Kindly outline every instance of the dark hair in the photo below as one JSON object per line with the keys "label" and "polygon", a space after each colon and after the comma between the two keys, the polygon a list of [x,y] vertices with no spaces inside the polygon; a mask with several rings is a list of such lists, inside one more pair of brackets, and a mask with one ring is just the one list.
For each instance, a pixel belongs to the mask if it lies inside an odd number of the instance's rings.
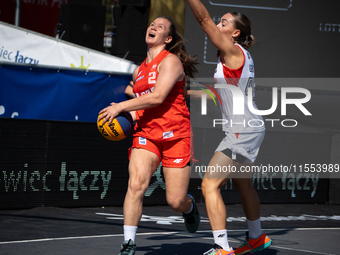
{"label": "dark hair", "polygon": [[253,35],[251,33],[251,23],[249,19],[245,15],[238,12],[231,12],[233,13],[229,13],[234,17],[234,24],[235,28],[240,30],[240,35],[235,39],[235,43],[236,42],[246,49],[250,47],[254,44],[255,39]]}
{"label": "dark hair", "polygon": [[162,18],[166,19],[170,22],[170,26],[169,33],[168,35],[172,37],[172,41],[168,44],[166,46],[166,50],[172,53],[178,57],[182,63],[184,68],[185,75],[192,78],[194,77],[194,74],[198,72],[195,66],[198,63],[194,57],[187,54],[185,46],[185,41],[182,35],[177,32],[176,29],[175,21],[171,18],[167,16],[160,16],[156,18]]}

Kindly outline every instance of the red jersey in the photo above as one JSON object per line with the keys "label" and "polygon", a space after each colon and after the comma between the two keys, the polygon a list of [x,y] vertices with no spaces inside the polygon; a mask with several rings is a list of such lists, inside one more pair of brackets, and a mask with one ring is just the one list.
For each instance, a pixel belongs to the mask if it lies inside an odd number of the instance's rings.
{"label": "red jersey", "polygon": [[[185,78],[181,81],[176,83],[169,93],[163,103],[155,107],[136,111],[137,122],[134,129],[133,137],[142,137],[157,141],[174,140],[180,138],[190,137],[190,116],[183,94],[183,86],[185,82]],[[139,97],[148,93],[152,93],[158,76],[157,68],[163,59],[171,53],[165,50],[164,50],[156,56],[150,63],[146,63],[146,58],[144,61],[139,67],[139,71],[137,75],[135,84],[133,90],[135,97]]]}

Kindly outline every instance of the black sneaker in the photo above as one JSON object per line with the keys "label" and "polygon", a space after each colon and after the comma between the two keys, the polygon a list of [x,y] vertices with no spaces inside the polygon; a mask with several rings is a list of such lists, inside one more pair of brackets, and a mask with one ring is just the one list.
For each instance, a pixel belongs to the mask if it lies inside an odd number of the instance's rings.
{"label": "black sneaker", "polygon": [[197,230],[199,226],[201,217],[196,205],[196,203],[192,195],[188,194],[192,199],[193,207],[192,213],[186,214],[183,213],[183,217],[185,222],[186,229],[191,233],[195,233]]}

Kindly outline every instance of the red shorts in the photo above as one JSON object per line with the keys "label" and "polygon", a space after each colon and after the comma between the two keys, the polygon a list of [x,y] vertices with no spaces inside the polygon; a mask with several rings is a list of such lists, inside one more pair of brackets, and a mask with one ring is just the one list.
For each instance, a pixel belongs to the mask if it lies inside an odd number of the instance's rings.
{"label": "red shorts", "polygon": [[154,153],[158,156],[164,167],[181,168],[185,167],[190,161],[191,154],[190,145],[190,138],[183,138],[164,142],[164,141],[159,142],[150,140],[146,138],[140,137],[133,137],[133,143],[131,148],[141,148],[149,151]]}

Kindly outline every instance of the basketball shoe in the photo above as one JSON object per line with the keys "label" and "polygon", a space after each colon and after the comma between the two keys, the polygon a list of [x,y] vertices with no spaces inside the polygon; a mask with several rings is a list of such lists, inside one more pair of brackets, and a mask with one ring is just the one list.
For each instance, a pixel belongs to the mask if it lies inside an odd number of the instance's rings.
{"label": "basketball shoe", "polygon": [[223,250],[219,245],[215,244],[214,243],[214,248],[211,249],[203,254],[204,255],[235,255],[234,250],[228,251]]}
{"label": "basketball shoe", "polygon": [[259,238],[255,239],[251,239],[250,240],[248,230],[246,233],[246,238],[244,243],[239,247],[235,250],[235,254],[238,255],[239,255],[251,252],[251,253],[259,251],[261,251],[267,248],[271,245],[272,241],[264,232]]}
{"label": "basketball shoe", "polygon": [[201,217],[199,211],[198,211],[196,203],[192,195],[188,195],[192,198],[193,208],[192,212],[188,214],[184,214],[183,212],[183,216],[185,223],[186,229],[191,233],[195,233],[197,230],[199,226]]}
{"label": "basketball shoe", "polygon": [[133,241],[130,239],[129,241],[125,241],[121,244],[121,248],[120,253],[119,255],[134,255],[136,251],[136,245],[133,245]]}

